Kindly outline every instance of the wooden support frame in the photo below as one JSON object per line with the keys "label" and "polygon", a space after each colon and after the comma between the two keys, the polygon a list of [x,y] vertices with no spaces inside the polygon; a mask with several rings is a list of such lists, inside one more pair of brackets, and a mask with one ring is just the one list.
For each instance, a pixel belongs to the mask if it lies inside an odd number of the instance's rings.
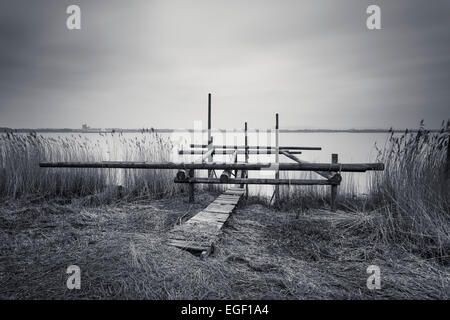
{"label": "wooden support frame", "polygon": [[[265,150],[275,150],[275,147],[271,146],[243,146],[221,145],[214,145],[212,146],[216,149],[246,149],[246,148],[250,150],[254,149]],[[287,146],[279,146],[280,151],[281,150],[312,150],[319,151],[323,149],[320,147],[309,147]],[[208,145],[200,144],[190,144],[190,148],[208,148]]]}
{"label": "wooden support frame", "polygon": [[[237,153],[240,155],[246,155],[244,154],[251,155],[262,155],[275,154],[275,150],[248,150],[237,149]],[[183,155],[202,155],[206,154],[209,150],[196,149],[198,150],[195,149],[191,150],[180,150],[179,149],[178,154]],[[223,155],[232,154],[234,153],[236,149],[214,149],[214,155]],[[279,149],[279,154],[281,154],[285,151],[287,151],[291,154],[302,154],[302,152],[300,151],[294,151],[281,149],[280,151]]]}
{"label": "wooden support frame", "polygon": [[196,178],[195,177],[182,180],[174,180],[175,183],[183,183],[196,184],[194,183],[203,184],[247,184],[270,185],[333,185],[331,186],[339,184],[330,180],[322,179],[271,179],[251,178],[241,179],[235,178],[231,178],[225,181],[220,180],[222,179]]}
{"label": "wooden support frame", "polygon": [[[247,122],[245,122],[245,146],[217,145],[213,144],[211,116],[211,93],[208,93],[208,144],[190,144],[190,148],[199,148],[199,150],[180,150],[179,154],[201,155],[201,162],[151,162],[130,162],[114,161],[92,162],[40,162],[39,166],[45,168],[94,168],[105,169],[109,168],[128,169],[178,169],[174,183],[188,183],[188,201],[191,203],[195,201],[195,183],[216,184],[233,184],[240,185],[240,189],[244,192],[243,186],[245,185],[245,194],[248,198],[248,184],[264,184],[275,185],[274,193],[275,204],[279,204],[280,196],[279,185],[331,185],[331,210],[336,212],[336,202],[338,194],[338,186],[342,179],[340,172],[365,172],[371,170],[381,171],[385,169],[383,163],[358,163],[342,164],[338,163],[338,154],[332,154],[331,164],[323,163],[310,163],[299,159],[293,154],[302,154],[301,150],[323,150],[319,147],[279,146],[279,113],[275,114],[275,146],[248,146],[248,131]],[[323,180],[313,179],[280,179],[279,171],[313,171],[327,179]],[[275,163],[249,163],[249,154],[275,154]],[[275,179],[250,179],[247,172],[251,170],[264,170],[275,171]],[[213,155],[233,154],[232,163],[213,162]],[[447,161],[445,172],[448,182],[450,178],[450,140],[447,149]],[[195,170],[208,170],[208,178],[195,178]],[[297,163],[279,163],[279,157],[280,153]],[[242,153],[245,157],[244,162],[238,162],[238,157]],[[224,170],[218,180],[215,170]],[[450,119],[446,126],[448,131],[450,127]],[[233,170],[235,179],[231,178]]]}

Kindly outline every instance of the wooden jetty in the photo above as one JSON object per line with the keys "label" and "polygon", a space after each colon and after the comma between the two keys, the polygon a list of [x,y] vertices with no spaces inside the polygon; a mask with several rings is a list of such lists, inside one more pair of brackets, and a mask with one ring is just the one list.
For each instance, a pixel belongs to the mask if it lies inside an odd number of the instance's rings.
{"label": "wooden jetty", "polygon": [[174,227],[169,234],[168,244],[175,247],[186,250],[194,254],[198,254],[201,258],[205,258],[213,251],[214,243],[217,241],[223,226],[238,203],[245,191],[245,188],[236,187],[228,189],[217,198],[207,207],[184,223]]}
{"label": "wooden jetty", "polygon": [[[206,208],[183,224],[174,228],[169,235],[169,245],[198,253],[203,257],[208,256],[223,226],[243,195],[248,196],[248,184],[266,184],[275,186],[273,195],[276,205],[280,200],[279,185],[322,185],[330,187],[330,206],[332,211],[336,211],[336,204],[338,196],[338,188],[342,180],[341,172],[360,172],[384,170],[384,163],[338,163],[338,154],[331,154],[331,163],[312,163],[302,160],[295,155],[307,151],[321,150],[321,147],[299,146],[283,146],[279,144],[279,118],[277,112],[275,124],[275,146],[248,145],[248,137],[247,122],[245,122],[245,145],[214,144],[211,132],[211,95],[208,94],[208,139],[207,144],[190,144],[190,149],[177,151],[183,155],[200,155],[198,161],[184,162],[135,162],[113,161],[89,162],[41,162],[40,167],[63,168],[107,168],[173,170],[178,170],[174,182],[187,184],[189,202],[194,202],[195,184],[232,184],[237,186],[228,189]],[[312,171],[325,179],[281,179],[279,171]],[[249,156],[255,154],[274,154],[275,162],[257,163],[249,163]],[[274,178],[249,178],[249,170],[261,171],[266,170],[274,172]],[[214,162],[214,156],[232,154],[232,162]],[[207,179],[196,175],[196,170],[208,170],[208,175]],[[279,162],[280,155],[294,161],[290,163]],[[239,155],[244,155],[244,161],[238,161]],[[215,170],[223,170],[219,177]]]}

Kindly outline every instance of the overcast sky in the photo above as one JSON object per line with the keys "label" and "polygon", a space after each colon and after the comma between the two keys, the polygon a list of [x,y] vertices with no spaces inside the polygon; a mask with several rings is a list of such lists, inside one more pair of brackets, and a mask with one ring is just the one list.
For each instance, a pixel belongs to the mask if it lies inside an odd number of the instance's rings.
{"label": "overcast sky", "polygon": [[[2,0],[0,4],[0,126],[37,128],[48,127],[63,127],[78,128],[84,122],[93,127],[141,128],[146,127],[169,128],[192,127],[195,120],[207,120],[207,92],[213,93],[213,128],[241,128],[246,120],[251,128],[267,128],[273,126],[275,112],[279,112],[281,128],[306,127],[343,128],[360,127],[416,127],[422,118],[429,127],[439,127],[442,120],[450,118],[450,1],[377,0],[369,1],[356,0],[342,1],[330,0],[290,1],[232,0],[94,1],[34,1]],[[381,6],[382,30],[369,31],[366,27],[366,8],[370,3]],[[81,8],[81,30],[67,30],[66,25],[66,7],[77,3]]]}

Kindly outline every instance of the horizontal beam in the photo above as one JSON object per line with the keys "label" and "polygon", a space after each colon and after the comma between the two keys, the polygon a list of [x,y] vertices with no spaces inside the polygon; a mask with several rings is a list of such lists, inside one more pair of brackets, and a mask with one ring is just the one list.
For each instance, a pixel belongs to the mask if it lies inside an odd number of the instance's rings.
{"label": "horizontal beam", "polygon": [[181,180],[175,179],[174,182],[177,183],[190,183],[213,184],[240,184],[279,185],[337,185],[339,184],[328,180],[300,179],[267,179],[251,178],[243,179],[239,178],[235,179],[229,179],[225,181],[215,178],[190,178],[185,180]]}
{"label": "horizontal beam", "polygon": [[[290,150],[322,150],[322,148],[320,147],[309,147],[287,146],[280,146],[279,149]],[[217,149],[244,149],[244,151],[246,147],[244,146],[221,145],[214,145],[213,147]],[[248,149],[270,150],[275,150],[275,147],[269,146],[247,146],[247,150]],[[207,148],[208,146],[209,145],[201,144],[190,144],[191,149],[192,148]]]}
{"label": "horizontal beam", "polygon": [[[230,170],[276,170],[276,163],[223,163],[217,162],[203,163],[187,162],[189,163],[161,162],[121,162],[106,161],[102,162],[40,162],[39,167],[68,168],[113,168],[136,169],[187,169]],[[375,170],[380,171],[384,170],[384,163],[353,163],[349,164],[313,163],[279,163],[278,170],[285,171],[321,171],[364,172],[370,170]]]}
{"label": "horizontal beam", "polygon": [[[207,151],[201,150],[180,150],[179,149],[178,154],[183,155],[198,155],[203,154],[203,155],[207,153]],[[275,150],[247,150],[248,154],[252,155],[257,154],[265,155],[270,154],[275,154]],[[214,149],[214,155],[222,155],[233,154],[235,150],[233,149]],[[299,151],[291,151],[288,153],[293,154],[300,154],[303,152]],[[245,154],[245,150],[237,150],[238,155],[239,154]],[[281,150],[278,152],[280,153],[283,151]]]}

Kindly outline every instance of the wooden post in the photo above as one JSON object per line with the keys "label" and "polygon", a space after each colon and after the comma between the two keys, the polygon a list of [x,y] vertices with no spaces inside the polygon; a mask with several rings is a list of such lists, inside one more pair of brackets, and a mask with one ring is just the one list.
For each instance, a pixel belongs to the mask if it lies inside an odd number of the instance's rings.
{"label": "wooden post", "polygon": [[[336,202],[337,198],[338,186],[336,185],[332,185],[331,188],[331,211],[334,212],[336,211]],[[331,157],[331,161],[333,164],[337,164],[338,162],[338,154],[332,154]]]}
{"label": "wooden post", "polygon": [[[279,179],[279,172],[278,168],[279,162],[279,117],[278,113],[276,113],[276,117],[275,136],[275,162],[276,164],[275,179]],[[275,204],[278,205],[279,203],[280,198],[279,187],[277,184],[275,187]]]}
{"label": "wooden post", "polygon": [[[209,93],[208,96],[208,151],[212,149],[213,149],[213,139],[211,133],[211,93]],[[213,170],[208,170],[208,178],[212,178],[213,176]],[[213,154],[211,153],[208,157],[208,162],[212,162],[213,160]]]}
{"label": "wooden post", "polygon": [[[189,203],[193,203],[195,199],[194,194],[195,188],[195,184],[191,182],[188,187],[188,201]],[[195,175],[195,170],[191,169],[188,171],[189,177],[189,178],[193,178]]]}
{"label": "wooden post", "polygon": [[[249,158],[248,141],[248,131],[247,122],[245,122],[245,163],[248,163]],[[245,198],[248,198],[248,184],[246,184],[245,187]],[[248,171],[243,171],[243,177],[248,178]]]}

